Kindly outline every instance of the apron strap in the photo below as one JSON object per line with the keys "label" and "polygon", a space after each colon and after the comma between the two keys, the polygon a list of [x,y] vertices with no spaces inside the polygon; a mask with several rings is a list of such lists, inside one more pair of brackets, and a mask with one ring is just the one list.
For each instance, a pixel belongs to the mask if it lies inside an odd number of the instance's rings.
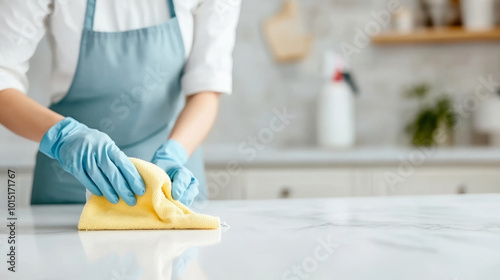
{"label": "apron strap", "polygon": [[[85,16],[84,25],[84,29],[89,30],[93,30],[94,19],[95,11],[96,0],[87,0],[86,12]],[[167,0],[170,12],[171,19],[176,17],[175,7],[173,1],[174,0]]]}
{"label": "apron strap", "polygon": [[176,16],[175,7],[173,1],[175,0],[168,0],[168,2],[170,13],[171,18],[175,18]]}
{"label": "apron strap", "polygon": [[93,30],[94,18],[95,10],[96,0],[87,0],[86,12],[85,16],[84,25],[84,30]]}

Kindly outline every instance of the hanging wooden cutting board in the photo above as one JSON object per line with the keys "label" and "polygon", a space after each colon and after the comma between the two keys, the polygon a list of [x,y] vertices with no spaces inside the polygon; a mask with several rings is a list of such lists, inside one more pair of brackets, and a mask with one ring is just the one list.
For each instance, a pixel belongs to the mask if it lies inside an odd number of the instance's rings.
{"label": "hanging wooden cutting board", "polygon": [[295,0],[286,0],[283,9],[277,14],[264,22],[264,33],[276,60],[280,62],[287,62],[300,60],[308,54],[312,43],[312,38],[304,33],[301,23],[299,9]]}

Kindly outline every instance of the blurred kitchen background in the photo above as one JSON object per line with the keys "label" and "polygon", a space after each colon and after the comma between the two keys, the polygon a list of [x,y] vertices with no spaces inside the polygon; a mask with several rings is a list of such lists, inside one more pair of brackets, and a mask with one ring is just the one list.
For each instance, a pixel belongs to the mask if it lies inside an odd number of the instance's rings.
{"label": "blurred kitchen background", "polygon": [[[218,120],[204,147],[207,171],[209,199],[258,199],[350,196],[455,194],[500,192],[500,29],[499,25],[500,2],[495,0],[269,0],[243,1],[234,54],[234,94],[222,99]],[[27,203],[36,144],[21,139],[2,129],[0,136],[1,155],[0,169],[15,168],[24,175],[20,178]],[[44,70],[51,62],[43,43],[35,56],[30,72],[32,80],[31,95],[42,103],[49,102],[38,98],[48,78]]]}

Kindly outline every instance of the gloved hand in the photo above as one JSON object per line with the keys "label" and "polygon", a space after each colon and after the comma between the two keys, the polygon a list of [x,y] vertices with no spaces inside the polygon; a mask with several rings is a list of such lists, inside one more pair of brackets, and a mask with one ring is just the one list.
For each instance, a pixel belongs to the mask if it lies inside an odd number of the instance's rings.
{"label": "gloved hand", "polygon": [[128,205],[132,206],[136,204],[136,198],[134,194],[141,195],[145,194],[145,186],[144,181],[131,161],[116,145],[112,139],[106,134],[94,129],[90,129],[85,125],[69,117],[67,117],[53,126],[46,132],[41,141],[39,150],[46,155],[59,161],[63,169],[71,174],[77,179],[91,192],[96,195],[100,196],[104,195],[110,202],[117,203],[121,197]]}
{"label": "gloved hand", "polygon": [[172,197],[177,200],[188,206],[190,206],[199,192],[198,188],[199,184],[198,180],[194,176],[191,171],[184,167],[188,157],[187,153],[183,146],[177,141],[170,139],[160,146],[156,152],[151,162],[166,171],[172,182]]}

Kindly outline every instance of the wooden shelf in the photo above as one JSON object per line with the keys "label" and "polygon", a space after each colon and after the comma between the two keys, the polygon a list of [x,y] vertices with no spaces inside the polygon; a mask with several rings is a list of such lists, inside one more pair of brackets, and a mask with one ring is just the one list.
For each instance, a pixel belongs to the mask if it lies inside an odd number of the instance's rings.
{"label": "wooden shelf", "polygon": [[451,28],[435,29],[425,29],[419,30],[409,33],[388,32],[372,37],[372,43],[376,45],[410,44],[425,43],[441,43],[462,42],[485,41],[500,41],[500,28],[486,31],[468,31],[460,27],[449,27]]}

